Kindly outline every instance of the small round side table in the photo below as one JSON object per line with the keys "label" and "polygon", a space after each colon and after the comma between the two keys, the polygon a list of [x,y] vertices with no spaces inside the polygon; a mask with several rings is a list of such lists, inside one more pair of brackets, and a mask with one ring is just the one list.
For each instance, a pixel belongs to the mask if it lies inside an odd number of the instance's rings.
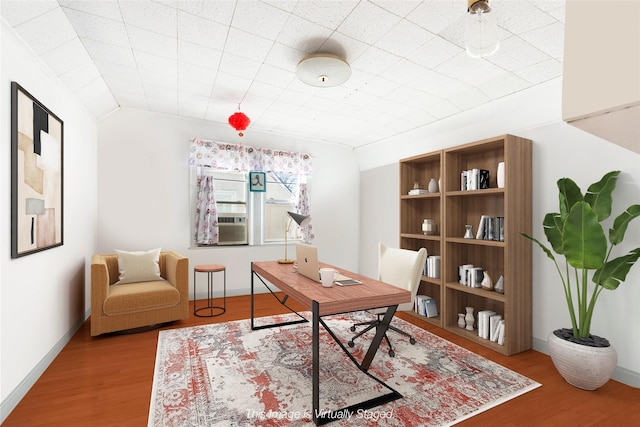
{"label": "small round side table", "polygon": [[[198,265],[194,267],[194,315],[200,317],[213,317],[225,313],[226,309],[226,266],[219,264],[208,264],[204,265]],[[197,299],[196,298],[196,273],[207,273],[207,283],[208,287],[207,292],[207,307],[196,308]],[[213,305],[213,297],[214,273],[223,272],[223,306],[217,306]],[[198,314],[201,312],[208,311],[209,314]],[[218,313],[214,313],[217,309]]]}

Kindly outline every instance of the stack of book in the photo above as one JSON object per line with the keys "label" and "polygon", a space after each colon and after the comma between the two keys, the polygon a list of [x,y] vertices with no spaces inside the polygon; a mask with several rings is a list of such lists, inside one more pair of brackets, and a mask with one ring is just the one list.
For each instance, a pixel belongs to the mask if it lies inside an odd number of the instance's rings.
{"label": "stack of book", "polygon": [[441,257],[436,255],[432,256],[427,257],[423,272],[423,275],[433,278],[440,278]]}
{"label": "stack of book", "polygon": [[436,304],[434,299],[428,296],[424,295],[416,295],[415,302],[414,311],[419,314],[430,318],[438,316],[438,312]]}
{"label": "stack of book", "polygon": [[499,241],[504,241],[504,217],[499,217],[486,215],[482,215],[479,224],[476,235],[476,239],[490,240]]}
{"label": "stack of book", "polygon": [[496,342],[501,345],[504,345],[505,327],[505,323],[500,314],[496,314],[496,312],[491,310],[483,310],[477,313],[478,336],[481,338]]}
{"label": "stack of book", "polygon": [[429,191],[424,189],[411,189],[408,193],[408,195],[414,195],[429,194]]}
{"label": "stack of book", "polygon": [[477,190],[489,188],[489,171],[482,169],[469,169],[461,172],[461,191],[472,190]]}

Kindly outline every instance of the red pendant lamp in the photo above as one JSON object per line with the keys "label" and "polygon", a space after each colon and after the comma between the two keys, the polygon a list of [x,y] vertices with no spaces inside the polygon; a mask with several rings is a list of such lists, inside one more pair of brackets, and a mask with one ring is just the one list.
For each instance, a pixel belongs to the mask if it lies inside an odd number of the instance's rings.
{"label": "red pendant lamp", "polygon": [[[244,135],[242,131],[246,130],[250,123],[251,122],[248,116],[241,112],[237,111],[228,118],[228,122],[238,133],[241,138]],[[238,105],[238,110],[240,109]]]}

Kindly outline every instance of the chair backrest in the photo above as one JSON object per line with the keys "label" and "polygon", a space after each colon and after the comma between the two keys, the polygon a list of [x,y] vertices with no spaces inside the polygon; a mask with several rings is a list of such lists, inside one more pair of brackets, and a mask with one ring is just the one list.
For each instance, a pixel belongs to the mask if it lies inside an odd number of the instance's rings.
{"label": "chair backrest", "polygon": [[417,251],[385,247],[385,244],[379,243],[379,253],[378,280],[391,285],[411,291],[411,302],[399,305],[398,310],[409,310],[413,309],[414,301],[419,285],[427,255],[426,249],[422,248]]}

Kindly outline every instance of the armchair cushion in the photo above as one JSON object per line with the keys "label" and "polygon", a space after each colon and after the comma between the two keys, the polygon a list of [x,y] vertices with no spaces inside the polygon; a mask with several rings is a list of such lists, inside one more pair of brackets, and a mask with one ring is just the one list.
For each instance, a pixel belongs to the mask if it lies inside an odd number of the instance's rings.
{"label": "armchair cushion", "polygon": [[107,316],[113,316],[159,309],[175,306],[180,302],[180,292],[166,280],[155,280],[128,284],[124,286],[116,284],[110,287],[108,296],[104,302],[103,308],[104,312]]}
{"label": "armchair cushion", "polygon": [[159,263],[159,259],[161,248],[157,248],[149,251],[141,251],[129,252],[115,249],[118,257],[119,281],[115,284],[122,284],[152,281],[156,281],[161,279]]}

